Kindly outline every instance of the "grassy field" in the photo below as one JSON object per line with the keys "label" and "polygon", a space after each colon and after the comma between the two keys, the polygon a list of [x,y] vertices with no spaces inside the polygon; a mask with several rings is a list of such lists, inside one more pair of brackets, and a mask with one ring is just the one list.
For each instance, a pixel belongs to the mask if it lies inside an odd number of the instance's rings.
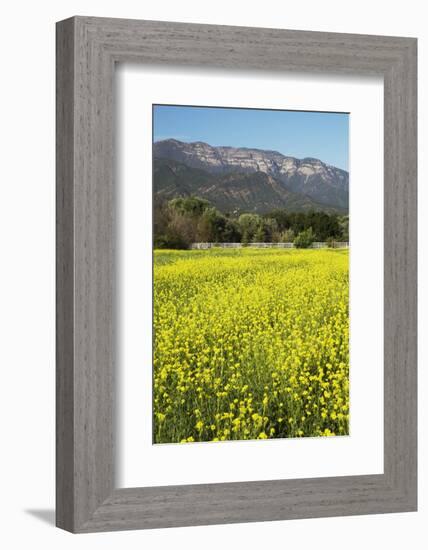
{"label": "grassy field", "polygon": [[244,248],[236,250],[216,249],[201,251],[154,251],[154,442],[159,443],[299,437],[349,434],[349,385],[348,250],[285,250]]}

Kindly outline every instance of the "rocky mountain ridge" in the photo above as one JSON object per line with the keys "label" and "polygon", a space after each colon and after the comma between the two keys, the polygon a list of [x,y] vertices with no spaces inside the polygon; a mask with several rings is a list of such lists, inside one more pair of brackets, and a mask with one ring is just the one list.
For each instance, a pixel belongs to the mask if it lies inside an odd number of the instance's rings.
{"label": "rocky mountain ridge", "polygon": [[[299,159],[274,151],[224,146],[215,147],[203,142],[187,143],[173,139],[162,140],[153,144],[153,153],[154,159],[166,159],[183,164],[190,168],[201,170],[211,175],[223,176],[233,174],[265,174],[265,183],[271,188],[275,188],[279,195],[289,193],[296,195],[302,195],[305,203],[315,203],[316,210],[321,204],[327,209],[336,209],[341,212],[347,212],[349,196],[349,176],[347,172],[325,163],[318,159],[310,158]],[[233,194],[233,188],[224,188],[229,194]],[[251,208],[251,199],[246,206],[257,211],[259,207]],[[251,189],[247,189],[247,195],[251,195]],[[264,186],[261,178],[258,185]],[[262,191],[262,187],[257,192],[258,196]],[[272,203],[272,196],[268,202]],[[231,178],[230,185],[234,184]]]}

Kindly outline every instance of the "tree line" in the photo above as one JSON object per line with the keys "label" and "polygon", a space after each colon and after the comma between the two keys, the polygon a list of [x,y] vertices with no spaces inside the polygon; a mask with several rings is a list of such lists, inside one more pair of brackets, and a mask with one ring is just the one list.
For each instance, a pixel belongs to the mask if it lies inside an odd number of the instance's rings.
{"label": "tree line", "polygon": [[349,217],[313,211],[303,212],[288,212],[283,209],[277,209],[267,214],[243,213],[239,215],[232,213],[222,214],[209,201],[193,196],[176,198],[168,201],[156,200],[154,206],[154,248],[187,249],[192,242],[238,242],[245,244],[252,242],[294,242],[295,246],[306,247],[315,241],[349,241]]}

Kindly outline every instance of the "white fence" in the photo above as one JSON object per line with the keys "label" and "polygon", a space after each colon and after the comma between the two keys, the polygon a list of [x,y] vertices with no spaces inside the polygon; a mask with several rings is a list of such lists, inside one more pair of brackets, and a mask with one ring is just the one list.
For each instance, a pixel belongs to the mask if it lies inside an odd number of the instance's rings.
{"label": "white fence", "polygon": [[[286,243],[249,243],[244,245],[243,243],[212,243],[208,242],[192,243],[190,246],[191,249],[195,249],[202,250],[214,248],[241,248],[245,247],[250,248],[294,248],[294,243],[290,242]],[[342,242],[334,241],[330,244],[326,242],[312,242],[311,248],[317,249],[330,247],[333,248],[349,248],[349,242]]]}

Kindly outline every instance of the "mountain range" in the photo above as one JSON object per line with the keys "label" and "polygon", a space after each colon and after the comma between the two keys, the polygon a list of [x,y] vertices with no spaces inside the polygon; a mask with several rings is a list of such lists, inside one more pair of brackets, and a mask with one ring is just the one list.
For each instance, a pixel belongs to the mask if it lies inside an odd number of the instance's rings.
{"label": "mountain range", "polygon": [[349,173],[314,158],[299,159],[284,155],[276,151],[222,146],[215,147],[203,142],[186,143],[173,139],[167,139],[153,143],[153,183],[155,197],[169,199],[180,196],[194,195],[208,200],[223,212],[255,212],[261,214],[280,208],[295,212],[312,210],[333,213],[347,213],[349,197]]}

